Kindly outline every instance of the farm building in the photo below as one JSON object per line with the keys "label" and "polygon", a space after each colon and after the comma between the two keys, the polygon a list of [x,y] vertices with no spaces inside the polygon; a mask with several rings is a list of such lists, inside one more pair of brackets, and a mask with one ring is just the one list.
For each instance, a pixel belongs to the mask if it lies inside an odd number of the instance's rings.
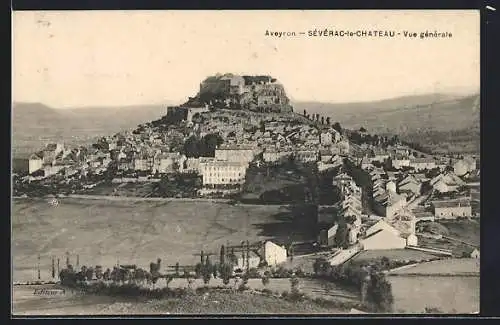
{"label": "farm building", "polygon": [[274,266],[284,262],[287,260],[287,250],[283,247],[276,244],[270,241],[266,241],[262,249],[263,250],[262,255],[263,256],[266,263],[270,266]]}
{"label": "farm building", "polygon": [[359,241],[364,250],[374,250],[397,249],[401,249],[406,247],[406,240],[393,232],[389,230],[385,229],[379,229]]}
{"label": "farm building", "polygon": [[433,207],[434,212],[434,216],[438,219],[443,218],[449,219],[453,219],[459,217],[468,217],[472,216],[472,209],[470,200],[460,199],[462,200],[452,200],[434,201],[431,203]]}
{"label": "farm building", "polygon": [[473,258],[479,259],[480,257],[480,253],[479,249],[475,249],[471,252],[470,257]]}

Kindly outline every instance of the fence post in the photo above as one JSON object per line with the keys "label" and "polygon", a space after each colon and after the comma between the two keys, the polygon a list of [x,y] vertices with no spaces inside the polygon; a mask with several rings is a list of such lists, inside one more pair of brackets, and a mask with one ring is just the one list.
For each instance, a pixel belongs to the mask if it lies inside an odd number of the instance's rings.
{"label": "fence post", "polygon": [[52,279],[55,279],[55,260],[54,256],[52,256],[51,271]]}
{"label": "fence post", "polygon": [[37,270],[37,274],[38,280],[41,280],[40,267],[40,260],[41,258],[39,253],[38,255]]}

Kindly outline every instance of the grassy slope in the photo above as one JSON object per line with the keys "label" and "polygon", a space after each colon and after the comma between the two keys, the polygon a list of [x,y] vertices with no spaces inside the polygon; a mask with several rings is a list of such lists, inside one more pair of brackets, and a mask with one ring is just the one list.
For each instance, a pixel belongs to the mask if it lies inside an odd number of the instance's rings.
{"label": "grassy slope", "polygon": [[[121,263],[137,263],[146,267],[158,257],[164,259],[164,265],[172,265],[177,262],[194,264],[199,258],[193,255],[202,251],[218,254],[221,245],[227,243],[238,244],[243,240],[255,241],[270,238],[284,241],[289,235],[286,231],[289,221],[286,217],[289,210],[275,206],[235,206],[201,202],[119,202],[63,199],[58,207],[53,207],[43,200],[14,200],[12,211],[12,232],[14,275],[14,280],[33,279],[34,268],[36,264],[37,254],[41,255],[42,277],[49,275],[51,256],[55,255],[61,259],[61,266],[65,261],[64,252],[69,251],[75,264],[75,254],[80,254],[80,264],[94,265],[101,264],[106,267],[111,267],[119,259]],[[275,228],[285,230],[275,232]]]}
{"label": "grassy slope", "polygon": [[241,314],[274,313],[286,314],[291,313],[315,313],[330,314],[347,313],[348,311],[330,307],[320,306],[310,301],[295,303],[289,302],[279,298],[246,293],[217,291],[204,295],[194,295],[179,299],[148,300],[140,299],[119,299],[108,297],[101,297],[86,295],[72,295],[68,293],[58,297],[47,298],[32,295],[34,288],[24,287],[15,287],[14,294],[13,313],[17,315],[22,314],[40,315],[87,314],[103,315],[118,314],[122,315],[129,314]]}

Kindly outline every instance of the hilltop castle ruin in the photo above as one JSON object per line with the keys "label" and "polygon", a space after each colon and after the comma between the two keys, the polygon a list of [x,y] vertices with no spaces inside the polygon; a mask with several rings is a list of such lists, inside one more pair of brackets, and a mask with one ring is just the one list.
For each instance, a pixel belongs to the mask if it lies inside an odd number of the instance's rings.
{"label": "hilltop castle ruin", "polygon": [[286,113],[294,111],[286,94],[283,85],[274,78],[270,76],[243,76],[232,74],[216,74],[218,75],[207,77],[200,85],[199,93],[194,97],[190,97],[188,101],[182,105],[168,108],[168,115],[175,119],[182,119],[187,120],[196,112],[207,111],[210,109],[226,109],[247,110],[265,113]]}

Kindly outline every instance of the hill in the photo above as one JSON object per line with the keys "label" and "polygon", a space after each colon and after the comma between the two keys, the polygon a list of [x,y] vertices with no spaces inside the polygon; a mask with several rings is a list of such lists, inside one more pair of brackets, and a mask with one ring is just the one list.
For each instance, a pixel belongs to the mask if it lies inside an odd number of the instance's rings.
{"label": "hill", "polygon": [[403,139],[417,142],[435,151],[445,151],[470,152],[479,151],[480,118],[479,95],[465,95],[432,94],[401,97],[381,101],[339,104],[317,103],[306,102],[294,103],[295,111],[300,114],[305,110],[310,114],[318,114],[331,117],[332,121],[338,121],[344,127],[355,129],[363,127],[372,133],[385,134],[398,134]]}
{"label": "hill", "polygon": [[117,107],[94,107],[59,109],[55,109],[40,103],[14,103],[12,110],[12,129],[13,135],[12,144],[14,157],[24,157],[50,141],[63,141],[75,144],[88,144],[94,137],[108,135],[134,127],[142,123],[157,119],[165,114],[165,105],[152,105]]}

